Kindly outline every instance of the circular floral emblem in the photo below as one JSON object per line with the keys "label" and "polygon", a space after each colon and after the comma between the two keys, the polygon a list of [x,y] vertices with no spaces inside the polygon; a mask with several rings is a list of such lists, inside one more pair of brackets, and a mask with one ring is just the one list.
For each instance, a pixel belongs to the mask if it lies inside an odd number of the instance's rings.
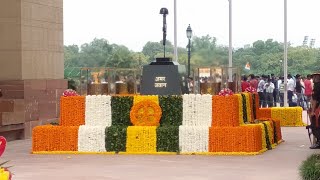
{"label": "circular floral emblem", "polygon": [[156,103],[152,101],[148,100],[145,100],[138,103],[133,106],[130,112],[130,119],[133,125],[138,126],[158,126],[162,115],[161,107]]}

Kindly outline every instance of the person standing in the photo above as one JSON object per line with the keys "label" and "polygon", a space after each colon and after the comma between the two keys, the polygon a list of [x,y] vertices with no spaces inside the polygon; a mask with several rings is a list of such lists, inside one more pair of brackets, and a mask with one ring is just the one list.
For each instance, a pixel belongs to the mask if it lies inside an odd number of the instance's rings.
{"label": "person standing", "polygon": [[308,74],[306,79],[304,80],[305,90],[305,94],[307,101],[307,105],[308,109],[310,107],[310,103],[312,94],[312,87],[311,76],[312,75]]}
{"label": "person standing", "polygon": [[245,76],[244,74],[241,84],[241,88],[242,92],[246,92],[245,91],[249,86],[250,88],[250,84],[247,80],[246,74]]}
{"label": "person standing", "polygon": [[277,99],[278,95],[278,91],[277,80],[274,74],[271,74],[271,81],[274,85],[273,96],[274,107],[278,106],[277,105],[277,103],[278,99],[277,101],[278,97]]}
{"label": "person standing", "polygon": [[265,95],[265,75],[262,75],[262,77],[260,81],[259,82],[258,86],[257,91],[259,95],[259,99],[260,103],[259,106],[266,107],[267,105]]}
{"label": "person standing", "polygon": [[274,101],[273,103],[274,99],[273,95],[275,87],[273,83],[272,84],[272,79],[269,78],[267,83],[265,83],[264,88],[266,91],[266,101],[268,105],[269,109],[271,107],[273,107],[274,103]]}
{"label": "person standing", "polygon": [[293,104],[293,100],[292,102],[293,95],[295,88],[295,83],[293,79],[291,74],[288,74],[288,80],[287,84],[288,92],[287,90],[288,94],[288,100],[289,106],[292,106]]}
{"label": "person standing", "polygon": [[256,89],[258,88],[258,81],[254,74],[251,74],[250,77],[250,86]]}
{"label": "person standing", "polygon": [[298,106],[303,107],[303,102],[302,97],[303,99],[302,95],[303,97],[303,88],[304,88],[301,83],[301,76],[302,75],[298,74],[296,76],[296,85],[295,89],[297,96],[297,102]]}
{"label": "person standing", "polygon": [[280,106],[280,107],[284,107],[284,92],[285,90],[284,85],[285,87],[284,82],[284,78],[282,77],[280,77],[280,81],[278,81],[279,85],[278,83],[279,88],[278,86],[279,92]]}
{"label": "person standing", "polygon": [[312,75],[314,85],[313,92],[311,99],[311,108],[309,113],[311,121],[311,126],[312,132],[316,139],[316,142],[309,148],[312,149],[320,149],[320,119],[319,115],[320,101],[320,73],[316,73]]}

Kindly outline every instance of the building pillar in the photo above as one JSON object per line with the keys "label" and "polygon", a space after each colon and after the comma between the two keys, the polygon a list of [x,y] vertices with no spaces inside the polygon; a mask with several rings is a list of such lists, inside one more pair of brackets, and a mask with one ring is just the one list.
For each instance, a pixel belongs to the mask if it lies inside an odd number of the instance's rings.
{"label": "building pillar", "polygon": [[63,0],[0,0],[0,87],[2,94],[0,98],[0,135],[4,135],[8,140],[26,138],[31,138],[32,128],[38,125],[46,124],[57,120],[59,115],[59,107],[60,97],[62,93],[67,87],[67,82],[64,78],[63,29]]}

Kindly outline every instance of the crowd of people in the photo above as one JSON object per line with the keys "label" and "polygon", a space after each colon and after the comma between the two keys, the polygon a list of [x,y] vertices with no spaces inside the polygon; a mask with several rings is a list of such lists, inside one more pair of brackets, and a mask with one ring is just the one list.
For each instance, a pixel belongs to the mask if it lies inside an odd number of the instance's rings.
{"label": "crowd of people", "polygon": [[[276,77],[274,74],[268,75],[255,76],[253,73],[248,76],[242,76],[241,87],[242,92],[246,92],[248,88],[254,88],[258,92],[260,100],[260,107],[274,107],[279,106],[284,107],[284,98],[285,90],[284,77]],[[287,85],[288,103],[290,107],[296,106],[300,106],[304,109],[308,109],[310,104],[311,97],[313,89],[313,84],[312,75],[303,76],[299,74],[293,76],[290,74],[288,74],[287,79]]]}

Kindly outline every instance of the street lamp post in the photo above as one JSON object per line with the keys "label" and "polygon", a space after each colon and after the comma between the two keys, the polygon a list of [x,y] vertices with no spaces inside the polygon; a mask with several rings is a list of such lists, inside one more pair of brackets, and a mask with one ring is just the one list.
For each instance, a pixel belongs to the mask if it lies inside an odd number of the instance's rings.
{"label": "street lamp post", "polygon": [[283,68],[283,60],[278,61],[280,62],[280,76],[284,75],[283,74],[282,72]]}
{"label": "street lamp post", "polygon": [[188,77],[190,77],[190,65],[191,51],[191,42],[192,34],[192,30],[190,26],[190,23],[186,31],[186,33],[188,40],[188,47],[187,45],[188,49]]}

